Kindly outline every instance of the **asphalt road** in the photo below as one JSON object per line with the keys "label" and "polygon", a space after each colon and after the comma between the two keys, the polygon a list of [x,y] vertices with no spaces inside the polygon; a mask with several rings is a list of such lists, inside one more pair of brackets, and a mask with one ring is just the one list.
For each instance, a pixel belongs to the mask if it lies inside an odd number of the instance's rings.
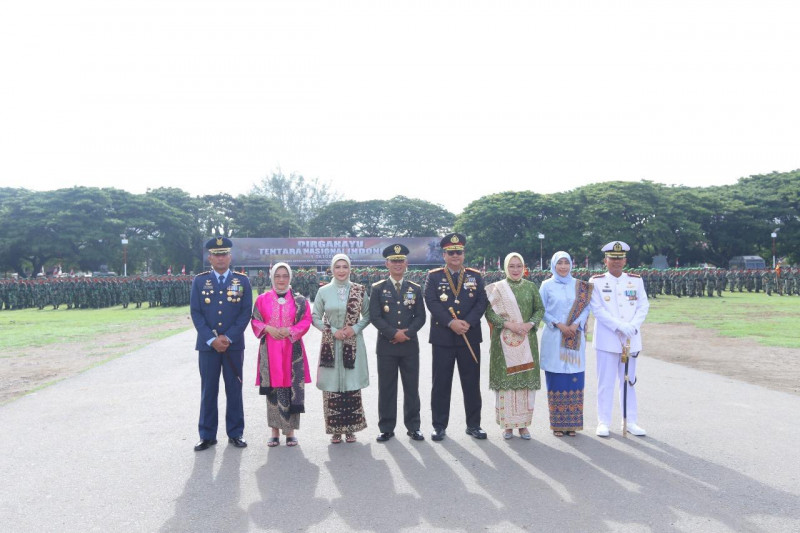
{"label": "asphalt road", "polygon": [[[321,393],[310,384],[297,447],[268,449],[264,400],[254,385],[256,341],[248,337],[244,399],[248,448],[240,450],[226,444],[223,421],[218,446],[196,454],[199,381],[193,331],[176,335],[0,407],[0,531],[15,531],[403,531],[556,530],[571,531],[800,531],[799,397],[648,358],[646,345],[639,363],[640,424],[648,430],[647,438],[621,438],[617,409],[610,439],[595,438],[595,392],[594,353],[589,352],[584,431],[574,438],[555,438],[549,430],[545,391],[538,392],[532,441],[504,440],[495,422],[493,393],[488,390],[488,343],[483,343],[483,426],[490,438],[479,442],[464,434],[463,406],[456,378],[448,437],[442,444],[430,441],[430,347],[422,343],[421,387],[424,442],[410,441],[399,426],[397,439],[377,444],[377,381],[374,354],[370,354],[371,385],[363,392],[369,426],[354,444],[331,445],[323,429]],[[320,335],[314,328],[305,339],[314,377]],[[376,331],[370,326],[365,333],[371,351]]]}

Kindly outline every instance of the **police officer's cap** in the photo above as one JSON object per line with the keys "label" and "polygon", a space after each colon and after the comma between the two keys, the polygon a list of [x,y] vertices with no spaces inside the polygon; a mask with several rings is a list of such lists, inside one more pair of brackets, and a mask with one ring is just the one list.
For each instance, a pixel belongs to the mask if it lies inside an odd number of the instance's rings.
{"label": "police officer's cap", "polygon": [[390,245],[385,248],[382,253],[383,257],[390,261],[397,260],[405,260],[409,253],[409,249],[404,245],[399,243]]}
{"label": "police officer's cap", "polygon": [[445,251],[452,250],[464,250],[466,242],[466,236],[460,233],[452,233],[443,237],[440,243],[440,247]]}
{"label": "police officer's cap", "polygon": [[206,242],[205,247],[211,255],[224,255],[229,254],[233,245],[232,241],[226,237],[219,236],[210,239]]}
{"label": "police officer's cap", "polygon": [[629,245],[624,242],[620,241],[612,241],[602,247],[601,251],[604,252],[606,257],[611,258],[626,258],[626,252],[630,250]]}

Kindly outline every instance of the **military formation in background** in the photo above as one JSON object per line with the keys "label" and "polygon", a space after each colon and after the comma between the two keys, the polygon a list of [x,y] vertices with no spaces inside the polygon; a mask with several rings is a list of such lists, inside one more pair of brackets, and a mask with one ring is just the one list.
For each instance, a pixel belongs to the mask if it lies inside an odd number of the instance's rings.
{"label": "military formation in background", "polygon": [[30,280],[0,280],[0,310],[33,309],[58,309],[63,307],[67,309],[95,309],[119,306],[140,308],[146,303],[149,307],[188,306],[192,277],[187,275],[180,276],[92,277],[39,278]]}
{"label": "military formation in background", "polygon": [[[36,278],[26,280],[0,279],[0,310],[61,308],[74,309],[94,309],[118,306],[139,308],[146,304],[150,307],[188,306],[192,276],[186,275],[170,276]],[[649,298],[665,295],[680,297],[723,297],[725,292],[738,292],[763,293],[767,295],[800,295],[800,269],[786,267],[778,269],[734,270],[710,268],[673,268],[664,270],[641,268],[625,270],[641,275]],[[293,271],[292,288],[313,301],[320,286],[330,280],[329,274],[310,269],[297,269]],[[370,290],[373,284],[387,276],[384,268],[352,268],[351,279]],[[251,280],[253,288],[261,295],[268,287],[268,277],[260,270]],[[409,269],[404,277],[424,287],[428,270]],[[540,285],[551,275],[550,271],[532,270],[525,273],[525,278]],[[603,271],[577,268],[572,271],[574,277],[585,281]],[[503,271],[487,271],[483,278],[487,284],[504,279]]]}

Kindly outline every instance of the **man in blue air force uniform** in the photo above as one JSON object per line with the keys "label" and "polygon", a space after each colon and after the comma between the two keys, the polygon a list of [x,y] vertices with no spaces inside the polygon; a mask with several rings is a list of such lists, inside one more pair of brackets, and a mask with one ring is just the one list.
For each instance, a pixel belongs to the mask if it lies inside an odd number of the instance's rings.
{"label": "man in blue air force uniform", "polygon": [[242,393],[242,373],[245,343],[244,332],[249,324],[252,311],[252,289],[247,276],[230,270],[232,241],[224,237],[217,237],[209,240],[205,245],[212,270],[197,275],[193,280],[190,301],[190,314],[197,333],[196,347],[198,351],[201,382],[201,405],[198,428],[200,440],[195,446],[195,451],[202,451],[217,443],[218,410],[217,403],[220,373],[225,383],[226,403],[226,430],[230,443],[242,449],[248,445],[243,438],[244,420]]}
{"label": "man in blue air force uniform", "polygon": [[379,330],[376,347],[379,387],[379,428],[381,432],[377,438],[377,442],[386,442],[394,436],[397,414],[397,392],[398,372],[402,380],[404,396],[404,422],[408,436],[417,441],[424,440],[420,427],[419,366],[419,344],[417,334],[427,320],[421,287],[417,284],[404,278],[409,250],[404,244],[393,244],[382,250],[390,276],[373,284],[370,301],[370,322]]}

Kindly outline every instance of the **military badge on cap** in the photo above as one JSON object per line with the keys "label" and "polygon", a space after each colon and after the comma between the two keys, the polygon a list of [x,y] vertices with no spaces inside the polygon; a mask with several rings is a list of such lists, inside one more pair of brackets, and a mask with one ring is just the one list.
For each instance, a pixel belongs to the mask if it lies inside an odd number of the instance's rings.
{"label": "military badge on cap", "polygon": [[388,246],[384,249],[382,253],[383,257],[390,261],[399,260],[401,261],[406,259],[409,253],[409,249],[405,245],[401,244],[393,244]]}
{"label": "military badge on cap", "polygon": [[219,236],[212,238],[206,242],[205,247],[211,255],[224,255],[229,254],[233,245],[232,240],[226,237]]}
{"label": "military badge on cap", "polygon": [[444,251],[453,250],[464,250],[466,242],[466,236],[462,234],[458,233],[451,233],[442,238],[440,242],[440,246]]}
{"label": "military badge on cap", "polygon": [[612,241],[605,245],[600,251],[604,252],[606,257],[611,258],[626,258],[626,252],[630,250],[629,245],[624,242],[620,241]]}

